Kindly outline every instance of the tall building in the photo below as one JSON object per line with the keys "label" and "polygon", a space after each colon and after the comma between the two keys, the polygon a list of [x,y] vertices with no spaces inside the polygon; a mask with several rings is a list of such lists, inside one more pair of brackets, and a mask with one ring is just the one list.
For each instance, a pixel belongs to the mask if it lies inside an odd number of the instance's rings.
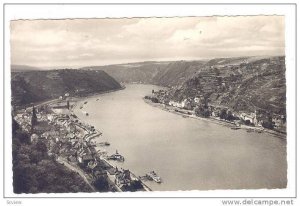
{"label": "tall building", "polygon": [[34,131],[34,127],[35,127],[37,123],[37,119],[36,110],[34,106],[33,105],[32,110],[31,125],[31,130],[32,134]]}

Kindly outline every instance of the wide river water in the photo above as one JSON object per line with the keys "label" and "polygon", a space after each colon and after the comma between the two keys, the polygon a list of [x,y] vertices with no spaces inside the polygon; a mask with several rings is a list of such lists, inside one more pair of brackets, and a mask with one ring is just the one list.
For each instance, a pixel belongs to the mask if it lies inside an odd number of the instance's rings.
{"label": "wide river water", "polygon": [[[112,155],[116,150],[126,158],[124,163],[111,162],[121,168],[129,169],[138,176],[142,176],[153,170],[162,178],[163,183],[159,184],[149,181],[145,183],[153,190],[196,190],[219,189],[231,189],[282,188],[286,187],[287,181],[286,141],[264,133],[248,133],[244,130],[231,130],[230,128],[206,121],[183,117],[154,107],[144,102],[143,97],[151,93],[152,89],[160,89],[156,86],[150,85],[126,84],[126,89],[88,98],[88,103],[79,102],[74,112],[83,121],[94,126],[103,133],[103,137],[99,137],[98,142],[107,141],[112,145],[102,148]],[[89,112],[89,116],[84,115],[83,111]],[[79,106],[84,106],[81,110]]]}

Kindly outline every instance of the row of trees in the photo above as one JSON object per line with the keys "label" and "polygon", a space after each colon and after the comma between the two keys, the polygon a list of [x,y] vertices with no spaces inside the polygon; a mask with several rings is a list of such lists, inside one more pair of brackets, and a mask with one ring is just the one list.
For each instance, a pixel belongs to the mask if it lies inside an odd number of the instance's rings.
{"label": "row of trees", "polygon": [[154,103],[159,103],[159,101],[156,97],[146,96],[145,95],[145,99],[150,100]]}

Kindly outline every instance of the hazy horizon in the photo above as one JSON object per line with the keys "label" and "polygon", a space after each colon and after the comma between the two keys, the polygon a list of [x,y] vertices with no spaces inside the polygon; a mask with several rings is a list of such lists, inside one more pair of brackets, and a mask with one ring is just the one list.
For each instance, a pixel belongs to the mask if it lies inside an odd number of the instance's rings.
{"label": "hazy horizon", "polygon": [[11,65],[25,65],[43,68],[79,68],[85,66],[100,66],[150,61],[188,61],[219,58],[225,58],[253,56],[285,56],[284,25],[284,16],[236,16],[214,17],[191,17],[145,18],[97,19],[75,19],[53,20],[19,20],[11,21]]}
{"label": "hazy horizon", "polygon": [[244,56],[228,57],[224,57],[200,59],[194,59],[188,60],[184,59],[174,60],[160,60],[162,61],[156,60],[143,61],[135,62],[126,62],[114,64],[95,65],[90,65],[72,66],[41,66],[43,67],[29,65],[21,64],[11,64],[11,66],[18,66],[35,67],[38,69],[46,70],[65,69],[77,69],[89,67],[95,67],[99,66],[100,67],[118,65],[134,64],[152,62],[167,63],[169,62],[182,61],[190,62],[195,61],[208,61],[214,59],[225,59],[230,58],[235,59],[233,58],[238,58],[265,57],[273,57],[286,56],[284,55],[262,55],[258,56]]}

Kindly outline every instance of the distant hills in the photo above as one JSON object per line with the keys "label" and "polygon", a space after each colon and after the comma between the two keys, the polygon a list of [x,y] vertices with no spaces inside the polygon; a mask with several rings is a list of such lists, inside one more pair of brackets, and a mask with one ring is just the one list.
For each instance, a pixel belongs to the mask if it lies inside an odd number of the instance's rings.
{"label": "distant hills", "polygon": [[37,71],[20,71],[11,73],[12,105],[23,105],[46,100],[51,99],[57,98],[67,93],[73,96],[86,96],[90,94],[113,90],[121,88],[121,85],[113,78],[103,71],[90,71],[80,70],[65,69],[61,70]]}
{"label": "distant hills", "polygon": [[211,104],[220,105],[228,107],[235,111],[249,111],[262,110],[280,114],[286,114],[285,57],[256,56],[252,57],[219,58],[203,61],[184,61],[162,62],[144,62],[132,64],[127,64],[81,68],[87,70],[103,70],[120,82],[130,83],[134,82],[139,83],[153,84],[170,88],[169,93],[169,100],[181,101],[187,98],[193,98],[197,96],[204,96],[208,98]]}
{"label": "distant hills", "polygon": [[16,72],[32,71],[38,71],[42,69],[38,67],[29,66],[25,65],[11,65],[11,71]]}
{"label": "distant hills", "polygon": [[106,72],[120,82],[129,83],[138,83],[151,84],[169,87],[175,86],[182,83],[186,80],[203,66],[205,62],[203,61],[173,61],[171,62],[145,62],[125,64],[114,65],[102,66],[84,67],[79,69],[90,70],[102,70]]}
{"label": "distant hills", "polygon": [[60,70],[36,71],[38,68],[28,67],[12,66],[12,81],[13,101],[17,104],[22,104],[54,97],[68,91],[75,95],[86,95],[90,93],[119,88],[122,86],[117,82],[130,83],[137,83],[152,84],[167,87],[169,88],[169,100],[181,101],[187,98],[193,98],[201,95],[209,98],[210,103],[228,107],[235,111],[253,111],[257,109],[273,112],[279,114],[285,114],[286,100],[285,61],[285,57],[261,57],[248,57],[218,58],[209,60],[197,61],[180,61],[158,62],[154,61],[102,66],[97,66],[83,67],[76,70]]}

